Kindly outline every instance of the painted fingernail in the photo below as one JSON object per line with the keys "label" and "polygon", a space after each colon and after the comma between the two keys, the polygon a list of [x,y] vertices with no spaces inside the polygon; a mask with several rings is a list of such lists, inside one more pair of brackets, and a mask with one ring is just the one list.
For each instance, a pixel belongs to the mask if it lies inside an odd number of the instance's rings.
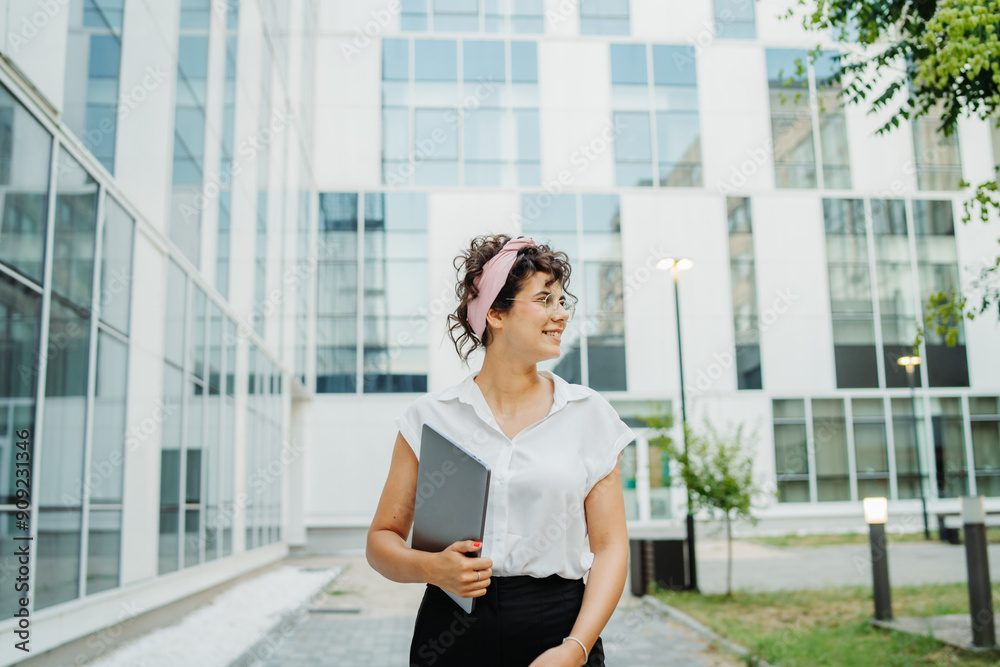
{"label": "painted fingernail", "polygon": [[474,546],[478,548],[479,547],[481,546],[481,542],[474,542]]}

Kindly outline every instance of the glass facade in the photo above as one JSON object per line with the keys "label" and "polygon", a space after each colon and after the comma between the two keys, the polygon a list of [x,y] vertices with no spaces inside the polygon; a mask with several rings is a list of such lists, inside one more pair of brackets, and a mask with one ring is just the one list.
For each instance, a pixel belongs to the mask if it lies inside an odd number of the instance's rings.
{"label": "glass facade", "polygon": [[862,199],[824,199],[823,204],[826,238],[827,258],[837,386],[842,388],[853,387],[878,387],[879,383],[870,269],[864,203]]}
{"label": "glass facade", "polygon": [[[862,395],[841,398],[777,399],[772,401],[775,457],[779,502],[853,501],[873,496],[904,500],[921,497],[920,479],[924,480],[923,494],[928,500],[954,498],[972,493],[993,497],[1000,496],[1000,417],[997,396],[917,396],[915,400],[886,396]],[[972,433],[972,449],[966,447],[966,432]]]}
{"label": "glass facade", "polygon": [[580,0],[579,4],[580,16],[580,33],[584,35],[630,35],[629,0]]}
{"label": "glass facade", "polygon": [[625,391],[627,383],[625,345],[624,276],[622,264],[619,196],[607,194],[580,194],[550,195],[545,193],[521,195],[523,233],[568,255],[573,271],[568,289],[579,301],[574,317],[563,331],[560,358],[540,363],[538,367],[550,370],[572,383],[584,384],[600,391]]}
{"label": "glass facade", "polygon": [[114,171],[118,110],[120,64],[121,56],[124,0],[70,0],[69,19],[63,117],[68,127],[83,140],[85,146],[110,173]]}
{"label": "glass facade", "polygon": [[821,52],[812,63],[806,50],[767,49],[766,54],[776,186],[780,188],[808,188],[847,189],[851,187],[850,165],[845,116],[841,99],[841,84],[832,79],[839,70],[838,53]]}
{"label": "glass facade", "polygon": [[616,184],[622,186],[700,187],[703,183],[701,148],[701,135],[694,47],[680,46],[630,44],[611,44],[612,100],[615,131]]}
{"label": "glass facade", "polygon": [[488,33],[543,33],[545,25],[543,0],[401,0],[401,30],[406,31],[420,31]]}
{"label": "glass facade", "polygon": [[918,189],[932,191],[952,191],[959,190],[959,184],[962,179],[962,163],[957,130],[947,137],[940,130],[941,116],[933,114],[918,118],[911,123],[913,139],[915,163]]}
{"label": "glass facade", "polygon": [[383,110],[382,155],[383,183],[390,186],[415,185],[517,186],[536,185],[541,183],[537,51],[536,42],[510,41],[388,39],[383,40],[382,99]]}
{"label": "glass facade", "polygon": [[[36,532],[34,609],[40,609],[120,586],[121,521],[129,345],[134,219],[65,147],[53,148],[53,138],[5,88],[0,87],[0,118],[5,139],[0,144],[4,199],[0,240],[0,451],[11,464],[0,481],[0,511],[5,538]],[[33,523],[18,516],[17,482],[30,466],[33,479],[44,480],[33,499]],[[15,613],[14,599],[0,601],[0,614],[4,619]],[[49,174],[54,175],[54,209],[48,209]],[[4,557],[0,566],[10,572],[14,557]],[[35,402],[40,383],[44,384],[42,404]]]}
{"label": "glass facade", "polygon": [[201,242],[202,208],[199,202],[206,174],[205,154],[207,125],[206,116],[208,90],[209,38],[211,11],[211,0],[181,0],[180,29],[177,46],[176,99],[174,114],[174,130],[171,211],[169,226],[169,237],[192,263],[199,264]]}
{"label": "glass facade", "polygon": [[427,201],[425,193],[321,193],[317,277],[316,392],[326,393],[426,392],[429,361],[429,327],[427,306],[429,302]]}
{"label": "glass facade", "polygon": [[715,34],[716,38],[743,39],[756,39],[754,0],[714,0]]}
{"label": "glass facade", "polygon": [[[894,388],[923,385],[919,368],[911,377],[897,360],[912,355],[920,315],[932,294],[959,292],[959,269],[954,230],[952,202],[943,200],[823,199],[835,358],[838,388],[879,387]],[[957,321],[957,337],[952,346],[931,327],[926,327],[921,366],[926,367],[928,387],[952,387],[969,386],[969,374],[963,322]]]}
{"label": "glass facade", "polygon": [[[913,200],[913,223],[916,247],[917,269],[921,304],[926,304],[933,294],[961,294],[958,253],[955,237],[953,203],[947,200]],[[957,335],[953,345],[949,345],[943,336],[937,334],[933,327],[926,327],[926,340],[924,344],[929,386],[957,387],[969,385],[969,372],[966,350],[965,327],[961,318],[950,323],[957,328]]]}
{"label": "glass facade", "polygon": [[737,384],[739,389],[762,389],[762,380],[760,345],[760,328],[757,298],[755,262],[750,198],[729,197],[727,201],[727,222],[729,241],[729,250],[736,361]]}

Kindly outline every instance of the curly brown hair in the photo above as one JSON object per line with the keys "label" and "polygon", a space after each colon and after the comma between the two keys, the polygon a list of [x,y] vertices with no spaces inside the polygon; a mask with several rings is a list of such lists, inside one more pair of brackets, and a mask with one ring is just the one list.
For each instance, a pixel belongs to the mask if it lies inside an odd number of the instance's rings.
{"label": "curly brown hair", "polygon": [[[492,341],[492,331],[488,323],[481,341],[477,338],[468,319],[468,307],[478,294],[474,281],[482,274],[485,264],[501,250],[512,237],[506,234],[479,235],[473,239],[469,248],[454,258],[453,264],[459,275],[455,290],[459,305],[447,318],[449,325],[448,330],[460,358],[467,363],[470,355],[480,347],[488,347]],[[491,307],[499,312],[508,312],[513,305],[508,299],[514,297],[538,271],[552,275],[546,286],[559,282],[565,295],[575,298],[568,288],[571,271],[568,255],[543,244],[521,248],[503,286]]]}

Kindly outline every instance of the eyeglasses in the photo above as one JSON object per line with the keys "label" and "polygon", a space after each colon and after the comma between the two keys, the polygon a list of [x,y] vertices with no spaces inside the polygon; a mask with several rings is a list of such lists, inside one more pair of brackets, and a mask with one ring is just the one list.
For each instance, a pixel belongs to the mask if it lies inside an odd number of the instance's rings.
{"label": "eyeglasses", "polygon": [[550,293],[543,299],[525,299],[507,298],[511,301],[527,301],[544,304],[546,314],[551,318],[557,317],[558,306],[561,306],[567,313],[567,321],[571,320],[575,312],[576,300],[568,300],[564,297],[558,297],[554,294]]}

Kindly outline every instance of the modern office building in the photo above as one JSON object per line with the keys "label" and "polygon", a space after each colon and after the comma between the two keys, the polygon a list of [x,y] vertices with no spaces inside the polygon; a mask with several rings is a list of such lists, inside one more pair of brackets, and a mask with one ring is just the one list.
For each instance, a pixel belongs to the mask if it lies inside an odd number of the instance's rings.
{"label": "modern office building", "polygon": [[[925,299],[954,287],[975,299],[980,270],[996,260],[1000,222],[961,224],[966,182],[988,181],[1000,159],[1000,134],[990,123],[962,118],[956,137],[940,137],[931,118],[875,135],[887,117],[840,103],[830,79],[838,66],[833,36],[804,32],[797,20],[780,19],[792,0],[0,0],[0,629],[6,637],[29,625],[31,655],[7,641],[0,649],[0,664],[11,664],[268,564],[292,551],[360,551],[385,478],[396,431],[393,421],[419,394],[453,385],[478,369],[481,355],[463,367],[447,334],[446,315],[454,308],[455,257],[478,233],[526,234],[569,254],[578,306],[558,358],[539,366],[602,392],[637,433],[621,461],[629,527],[677,527],[685,508],[663,448],[649,442],[642,416],[680,405],[680,345],[689,422],[748,429],[757,473],[774,494],[759,511],[763,529],[859,528],[863,496],[886,496],[893,520],[918,530],[921,486],[932,512],[957,511],[959,495],[979,493],[1000,510],[1000,326],[994,312],[963,323],[953,346],[932,333],[920,347],[920,364],[905,368]],[[655,267],[667,257],[692,260],[678,275],[679,327],[671,273]],[[827,47],[814,63],[806,55],[819,41]]]}

